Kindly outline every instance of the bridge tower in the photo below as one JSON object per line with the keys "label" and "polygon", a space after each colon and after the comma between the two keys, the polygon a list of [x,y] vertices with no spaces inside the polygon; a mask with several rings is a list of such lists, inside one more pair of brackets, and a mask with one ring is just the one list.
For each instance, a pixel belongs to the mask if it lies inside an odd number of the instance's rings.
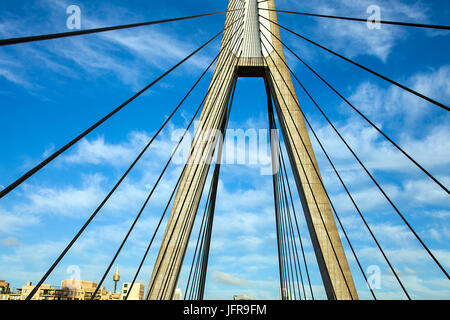
{"label": "bridge tower", "polygon": [[[275,9],[274,0],[263,1],[253,0],[230,0],[222,42],[221,52],[215,68],[212,81],[200,117],[200,123],[195,132],[193,143],[187,165],[182,176],[151,278],[149,286],[149,300],[169,300],[173,297],[200,201],[202,191],[204,187],[211,162],[202,160],[211,158],[218,142],[217,135],[208,136],[208,132],[220,130],[226,126],[227,108],[234,84],[238,77],[264,77],[271,94],[282,132],[303,209],[323,282],[328,299],[346,300],[358,298],[352,277],[328,199],[317,172],[320,173],[304,120],[301,114],[289,70],[286,64],[278,26],[259,16],[277,22],[276,12],[269,9]],[[312,188],[315,198],[311,193]]]}

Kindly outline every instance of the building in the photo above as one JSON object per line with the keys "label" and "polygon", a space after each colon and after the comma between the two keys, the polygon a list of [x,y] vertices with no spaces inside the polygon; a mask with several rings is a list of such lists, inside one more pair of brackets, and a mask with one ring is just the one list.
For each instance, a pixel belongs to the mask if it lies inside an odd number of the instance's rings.
{"label": "building", "polygon": [[[145,289],[145,285],[140,283],[134,283],[132,289],[131,286],[131,283],[124,283],[122,287],[121,300],[144,300]],[[128,293],[130,289],[130,287],[131,288],[130,293]],[[127,295],[128,295],[128,299],[127,299]]]}
{"label": "building", "polygon": [[0,300],[9,300],[10,290],[9,283],[8,283],[4,280],[0,280]]}
{"label": "building", "polygon": [[[48,284],[42,284],[38,291],[36,292],[32,298],[32,300],[70,300],[70,294],[71,292],[63,290],[59,288],[53,288]],[[20,295],[20,300],[25,300],[32,291],[33,291],[35,287],[32,282],[28,282],[20,289],[17,290]]]}
{"label": "building", "polygon": [[[97,283],[89,281],[73,280],[63,280],[61,284],[61,290],[67,293],[70,298],[69,300],[91,300],[94,293],[97,287]],[[113,300],[113,293],[107,291],[103,285],[98,291],[95,296],[95,300]]]}
{"label": "building", "polygon": [[10,292],[9,283],[8,283],[4,280],[0,280],[0,294],[5,294]]}
{"label": "building", "polygon": [[[97,287],[97,283],[88,281],[70,280],[63,280],[60,288],[55,288],[48,284],[43,284],[31,299],[33,300],[91,300],[94,293]],[[25,300],[35,287],[32,282],[28,282],[15,292],[11,292],[9,289],[9,284],[1,286],[8,288],[7,292],[0,291],[0,300]],[[115,295],[104,288],[106,287],[101,287],[95,296],[95,300],[120,300],[120,294]],[[0,286],[4,283],[0,282]]]}
{"label": "building", "polygon": [[19,289],[18,291],[14,292],[9,291],[8,293],[0,293],[0,300],[20,300],[21,294]]}
{"label": "building", "polygon": [[[91,300],[97,287],[97,283],[89,281],[73,280],[62,280],[60,288],[55,288],[48,284],[41,285],[40,289],[36,292],[32,298],[32,300]],[[32,282],[28,282],[14,293],[9,288],[9,284],[4,281],[0,281],[0,300],[25,300],[35,287]],[[95,295],[94,300],[125,300],[132,283],[124,283],[122,289],[122,291],[117,293],[109,292],[102,286]],[[135,283],[128,297],[128,300],[143,300],[145,292],[145,285],[140,283]]]}
{"label": "building", "polygon": [[233,298],[233,300],[237,301],[244,300],[253,300],[253,297],[244,295],[234,295]]}

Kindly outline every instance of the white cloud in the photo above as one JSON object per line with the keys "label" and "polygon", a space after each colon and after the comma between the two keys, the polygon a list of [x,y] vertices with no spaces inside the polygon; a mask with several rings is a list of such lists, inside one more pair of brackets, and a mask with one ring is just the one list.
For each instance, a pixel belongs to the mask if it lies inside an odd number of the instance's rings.
{"label": "white cloud", "polygon": [[0,208],[0,215],[1,219],[0,228],[0,233],[7,234],[13,234],[23,228],[28,227],[35,225],[40,222],[37,217],[27,214],[20,214],[16,212],[11,212],[4,210]]}
{"label": "white cloud", "polygon": [[218,271],[214,271],[212,274],[213,281],[217,283],[226,284],[236,286],[248,286],[249,282],[246,280],[235,277],[233,275]]}
{"label": "white cloud", "polygon": [[399,225],[384,223],[379,223],[377,224],[373,224],[371,228],[372,228],[373,232],[381,237],[385,243],[389,243],[389,246],[400,248],[404,248],[411,244],[411,240],[414,238],[410,230],[404,225]]}
{"label": "white cloud", "polygon": [[[74,219],[84,218],[90,216],[95,208],[100,205],[112,186],[110,183],[106,183],[104,177],[98,174],[85,176],[81,186],[76,186],[70,185],[62,187],[44,187],[36,185],[25,185],[24,201],[17,203],[14,207],[14,212],[19,212],[25,215],[39,216],[44,215],[56,215]],[[150,190],[146,185],[147,179],[156,180],[152,175],[144,174],[142,179],[131,179],[124,182],[120,186],[105,205],[104,210],[113,213],[120,213],[126,211],[135,216],[149,194]],[[163,183],[159,184],[156,192],[147,207],[155,207],[160,208],[161,204],[165,204],[175,184],[174,178],[168,173]],[[15,222],[19,223],[21,219],[12,219],[11,223]]]}
{"label": "white cloud", "polygon": [[[446,204],[448,201],[448,194],[444,193],[433,181],[430,180],[418,179],[407,181],[404,185],[404,192],[408,197],[413,199],[425,205],[428,204]],[[441,182],[445,185],[449,185],[450,181],[450,177],[438,177]]]}
{"label": "white cloud", "polygon": [[[72,164],[109,165],[116,167],[129,167],[154,136],[146,132],[133,132],[128,135],[127,140],[113,143],[106,141],[103,136],[96,137],[91,139],[87,138],[80,141],[74,149],[66,155],[61,157],[59,165],[64,164]],[[178,141],[172,141],[171,134],[177,129],[173,124],[169,123],[166,127],[167,133],[163,132],[158,135],[146,152],[140,160],[139,165],[148,169],[153,170],[159,167],[169,159]],[[176,156],[171,161],[175,162]],[[187,143],[186,137],[183,141]]]}
{"label": "white cloud", "polygon": [[329,21],[322,24],[321,31],[328,34],[332,34],[337,41],[333,41],[332,45],[335,50],[350,58],[352,58],[363,54],[376,56],[385,63],[394,46],[397,39],[401,37],[399,32],[392,31],[385,28],[378,30],[371,30],[367,28],[365,24],[349,24],[344,27],[340,21]]}
{"label": "white cloud", "polygon": [[[373,210],[377,209],[377,210],[381,211],[388,206],[387,200],[381,193],[377,187],[364,187],[362,186],[358,188],[354,188],[358,191],[351,191],[351,195],[355,201],[363,211]],[[343,192],[332,196],[332,200],[336,205],[339,211],[353,211],[356,209],[346,193]],[[391,185],[383,185],[383,188],[390,197],[394,198],[399,196],[400,192],[399,188],[395,186]]]}
{"label": "white cloud", "polygon": [[[3,213],[4,221],[0,231],[13,232],[37,223],[42,216],[49,215],[56,215],[76,219],[88,217],[101,202],[118,179],[118,174],[114,173],[112,179],[108,179],[100,173],[81,175],[81,182],[77,184],[50,185],[28,184],[23,185],[23,198],[10,206],[12,207]],[[156,182],[165,163],[168,159],[173,147],[168,135],[162,134],[160,140],[155,140],[149,150],[149,155],[145,155],[104,206],[103,210],[114,214],[130,211],[136,215]],[[107,143],[103,137],[84,140],[71,152],[56,161],[55,169],[59,170],[64,166],[86,164],[102,166],[106,164],[119,168],[120,175],[128,167],[149,140],[149,136],[143,132],[132,132],[127,140],[116,143]],[[147,207],[159,208],[167,202],[182,168],[172,165],[165,174]],[[24,221],[23,217],[31,217]]]}
{"label": "white cloud", "polygon": [[16,73],[12,70],[4,67],[0,69],[0,76],[4,77],[5,79],[14,83],[17,84],[27,87],[30,86],[30,83],[22,78]]}
{"label": "white cloud", "polygon": [[28,185],[24,187],[26,191],[26,196],[28,203],[17,205],[16,209],[29,214],[46,213],[70,216],[74,218],[85,217],[90,210],[100,203],[102,196],[105,193],[101,186],[103,178],[98,175],[85,177],[84,186],[77,188],[73,186],[69,186],[62,188],[58,188],[40,187]]}
{"label": "white cloud", "polygon": [[60,242],[50,241],[42,241],[44,242],[28,245],[17,246],[13,254],[4,254],[0,256],[0,260],[2,261],[1,265],[5,265],[28,264],[40,269],[47,267],[49,261],[62,251],[65,244],[61,240]]}
{"label": "white cloud", "polygon": [[[377,120],[386,120],[401,116],[403,121],[410,123],[427,114],[433,109],[437,107],[414,95],[395,86],[391,86],[387,89],[383,89],[374,83],[368,81],[361,84],[350,97],[348,100],[370,117]],[[410,77],[404,84],[409,87],[418,92],[443,103],[450,101],[450,65],[445,65],[435,70],[431,70],[424,72],[418,73]]]}
{"label": "white cloud", "polygon": [[[350,121],[338,127],[338,129],[344,138],[369,170],[378,170],[409,173],[414,172],[415,165],[396,149],[374,129],[357,121]],[[450,129],[446,125],[436,126],[437,127],[420,138],[414,138],[404,133],[400,139],[394,139],[406,152],[427,169],[441,169],[449,164],[448,149],[449,143],[447,138],[450,133]],[[350,170],[354,171],[363,170],[332,128],[328,127],[318,127],[318,124],[314,125],[316,133],[322,141],[327,152],[330,155],[340,171]],[[315,147],[316,153],[322,157],[323,152],[315,141],[312,142]],[[354,174],[348,178],[358,178],[358,174]],[[322,137],[327,137],[326,141]]]}
{"label": "white cloud", "polygon": [[[316,40],[325,37],[334,39],[326,43],[319,42],[351,58],[361,55],[369,55],[377,57],[384,62],[386,62],[395,45],[406,37],[407,33],[398,28],[393,28],[388,26],[382,25],[380,29],[369,29],[365,22],[352,22],[321,18],[316,18],[302,21],[310,21],[310,25],[314,27],[313,33]],[[393,1],[378,1],[375,3],[371,0],[354,1],[350,0],[336,1],[321,0],[312,2],[285,1],[286,7],[299,9],[293,11],[299,11],[331,15],[369,18],[369,14],[366,11],[368,7],[375,4],[381,8],[381,19],[386,20],[427,21],[427,9],[419,2],[406,4],[402,1],[397,0]],[[307,55],[310,55],[308,47],[301,47],[306,49]]]}
{"label": "white cloud", "polygon": [[[35,69],[43,66],[66,77],[80,78],[79,68],[83,68],[83,78],[114,75],[121,82],[131,86],[134,91],[139,90],[154,77],[155,70],[158,75],[169,68],[196,49],[197,45],[158,26],[152,26],[148,28],[139,28],[117,32],[109,32],[83,37],[70,38],[62,41],[51,41],[45,42],[39,47],[25,47],[15,53],[2,54],[0,61],[0,75],[10,81],[23,86],[37,88],[30,79],[32,75],[23,68],[23,63],[17,63],[19,57],[22,61],[26,61],[27,69],[34,65]],[[101,22],[92,20],[85,14],[82,18],[83,28],[92,28],[102,26],[116,25],[120,18],[127,13],[139,22],[142,18],[138,14],[129,12],[124,8],[109,4],[108,6],[96,8],[97,12],[102,11],[103,18]],[[60,21],[61,14],[70,3],[65,1],[57,1],[49,0],[42,4],[42,10],[49,11],[49,21]],[[211,59],[206,57],[205,52],[197,54],[184,64],[190,68],[205,68],[209,63]],[[14,30],[20,30],[24,33],[35,34],[35,27],[30,31],[31,26],[15,22],[14,17],[10,17],[1,26],[0,32],[9,30],[3,26],[15,26]],[[116,12],[121,12],[122,16],[118,16]]]}
{"label": "white cloud", "polygon": [[115,166],[127,164],[131,164],[133,160],[133,157],[136,157],[145,145],[148,139],[148,137],[144,134],[136,133],[132,133],[129,140],[125,143],[113,144],[105,142],[104,136],[93,139],[94,140],[85,139],[79,142],[73,152],[63,158],[63,162],[75,164],[110,164]]}
{"label": "white cloud", "polygon": [[26,78],[24,70],[22,65],[13,59],[12,59],[5,53],[0,53],[0,76],[13,83],[29,88],[34,87]]}
{"label": "white cloud", "polygon": [[1,245],[9,247],[10,246],[15,246],[21,243],[19,241],[17,238],[13,237],[7,237],[9,238],[1,239],[0,238],[0,243]]}
{"label": "white cloud", "polygon": [[440,242],[447,241],[450,239],[450,228],[444,225],[442,226],[433,228],[429,228],[428,233],[429,231],[429,236],[433,239]]}
{"label": "white cloud", "polygon": [[[360,109],[382,130],[420,164],[435,176],[441,175],[441,179],[446,179],[446,168],[450,163],[448,152],[450,148],[448,119],[445,115],[433,117],[433,122],[429,119],[435,110],[433,106],[427,104],[408,93],[401,92],[394,86],[384,89],[370,82],[365,82],[359,86],[349,99],[356,107]],[[416,174],[423,174],[419,169],[379,133],[355,114],[351,113],[352,115],[339,123],[334,123],[345,139],[370,171],[377,171],[408,174],[410,179]],[[316,123],[312,123],[315,130],[347,184],[354,186],[366,185],[369,181],[362,169],[331,127]],[[426,73],[422,73],[411,76],[407,83],[420,91],[420,86],[428,94],[437,99],[445,102],[450,99],[448,91],[450,75],[450,66],[443,66],[437,70]],[[339,184],[332,172],[324,169],[325,181],[333,188]],[[328,168],[328,162],[324,162],[324,156],[321,149],[313,138],[313,144],[322,167]],[[404,190],[411,190],[414,181],[400,180],[404,185]],[[435,83],[437,89],[430,91],[421,83]],[[347,105],[341,104],[342,111],[350,109]]]}
{"label": "white cloud", "polygon": [[430,216],[433,218],[442,219],[446,219],[450,217],[450,211],[446,210],[436,210],[434,211],[427,211],[423,212],[425,215]]}
{"label": "white cloud", "polygon": [[[435,277],[436,275],[441,276],[441,272],[429,255],[422,247],[412,246],[410,245],[406,247],[400,248],[393,246],[384,250],[387,255],[394,266],[405,265],[414,270],[422,270],[422,272],[427,272],[431,276],[433,271]],[[385,264],[385,260],[376,247],[367,247],[358,251],[359,256],[364,259],[371,259],[368,261],[374,261],[384,265]],[[450,252],[446,250],[433,250],[433,253],[446,269],[450,265]],[[422,269],[425,265],[428,269]]]}

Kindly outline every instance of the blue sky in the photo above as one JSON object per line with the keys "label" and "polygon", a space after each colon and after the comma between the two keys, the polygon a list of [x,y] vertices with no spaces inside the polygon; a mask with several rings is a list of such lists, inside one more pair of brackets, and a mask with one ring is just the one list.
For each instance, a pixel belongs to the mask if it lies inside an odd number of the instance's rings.
{"label": "blue sky", "polygon": [[[0,48],[0,126],[4,134],[1,139],[0,188],[4,187],[160,75],[223,28],[224,16],[216,16],[191,21]],[[218,52],[220,41],[216,41],[90,135],[83,141],[0,202],[0,278],[19,288],[28,280],[36,283],[103,198],[140,150]],[[260,299],[279,298],[274,211],[271,176],[260,176],[260,167],[255,165],[223,165],[221,173],[206,292],[208,299],[231,299],[234,294],[247,294]],[[389,26],[370,31],[364,23],[335,21],[278,14],[280,23],[445,104],[450,105],[450,33]],[[283,40],[420,162],[446,185],[450,185],[449,165],[450,153],[450,117],[446,112],[380,80],[282,31]],[[448,270],[450,266],[450,213],[448,196],[377,134],[292,56],[286,53],[288,62],[316,98],[421,236]],[[204,80],[101,213],[47,281],[56,286],[71,275],[66,272],[70,265],[80,266],[82,280],[98,281],[176,144],[171,135],[177,129],[184,128],[206,92],[211,73]],[[449,298],[450,285],[401,222],[302,91],[297,87],[300,103],[339,169],[413,298]],[[114,25],[224,10],[228,1],[126,1],[1,1],[0,38],[66,31],[66,8],[71,4],[79,4],[82,14],[82,28]],[[278,0],[275,5],[281,9],[364,17],[368,6],[375,4],[381,8],[382,19],[449,25],[450,7],[446,0],[427,1],[323,0],[313,2]],[[402,293],[367,233],[323,155],[313,140],[326,186],[364,266],[378,265],[382,272],[382,288],[374,292],[381,298],[403,298]],[[173,165],[166,175],[117,262],[124,281],[130,282],[181,169],[180,165]],[[235,129],[267,129],[267,110],[263,80],[239,79],[229,127]],[[301,224],[316,296],[325,297],[303,219]],[[371,298],[349,251],[348,257],[361,298]],[[153,249],[138,281],[148,283],[157,251]],[[178,286],[184,291],[192,250],[188,250]],[[105,284],[112,289],[112,273]]]}

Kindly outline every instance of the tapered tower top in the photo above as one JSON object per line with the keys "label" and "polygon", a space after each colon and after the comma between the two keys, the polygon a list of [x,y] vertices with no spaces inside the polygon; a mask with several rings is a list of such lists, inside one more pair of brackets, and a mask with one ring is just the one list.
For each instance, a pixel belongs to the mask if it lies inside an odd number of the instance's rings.
{"label": "tapered tower top", "polygon": [[120,276],[118,267],[117,267],[115,272],[113,276],[113,281],[117,282],[120,281]]}
{"label": "tapered tower top", "polygon": [[[241,37],[234,40],[239,43],[242,38],[242,51],[241,58],[260,58],[267,57],[269,53],[266,51],[266,47],[270,52],[273,44],[270,43],[271,35],[265,28],[261,28],[260,25],[264,24],[267,28],[271,28],[268,20],[261,18],[260,15],[268,19],[269,17],[269,11],[259,9],[268,9],[268,1],[248,0],[240,0],[241,4],[238,7],[244,6],[244,17],[243,32]],[[234,53],[238,56],[238,51]],[[264,37],[261,33],[262,33],[266,36]],[[265,40],[269,38],[269,41]],[[264,45],[261,43],[264,42]]]}

